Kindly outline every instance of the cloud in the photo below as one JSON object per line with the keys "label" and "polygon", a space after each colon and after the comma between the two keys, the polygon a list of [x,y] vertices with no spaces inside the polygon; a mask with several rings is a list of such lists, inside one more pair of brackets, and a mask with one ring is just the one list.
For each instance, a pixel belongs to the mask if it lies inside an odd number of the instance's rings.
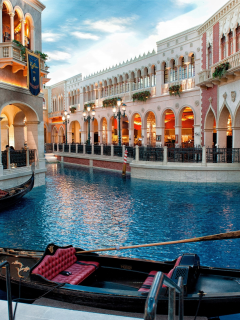
{"label": "cloud", "polygon": [[94,21],[90,20],[85,20],[84,23],[86,25],[90,28],[96,30],[109,33],[122,32],[126,30],[126,26],[127,26],[131,25],[133,21],[134,21],[139,17],[135,16],[131,16],[133,17],[121,18],[116,18],[114,17],[109,19],[103,20]]}
{"label": "cloud", "polygon": [[57,42],[61,36],[61,34],[59,34],[51,32],[44,32],[43,31],[42,36],[43,41],[48,42]]}
{"label": "cloud", "polygon": [[49,59],[49,61],[65,61],[70,59],[71,57],[71,55],[69,53],[60,51],[54,51],[50,52],[47,52]]}
{"label": "cloud", "polygon": [[99,36],[91,34],[92,33],[85,33],[77,31],[73,31],[75,32],[71,32],[72,35],[80,39],[85,39],[98,40],[99,38]]}

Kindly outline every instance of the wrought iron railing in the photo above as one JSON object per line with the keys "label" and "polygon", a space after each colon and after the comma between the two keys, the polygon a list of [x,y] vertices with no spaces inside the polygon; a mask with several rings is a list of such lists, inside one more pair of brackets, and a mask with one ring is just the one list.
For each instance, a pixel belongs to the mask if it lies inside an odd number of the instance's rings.
{"label": "wrought iron railing", "polygon": [[238,148],[207,148],[206,151],[206,161],[209,163],[240,163],[240,149]]}
{"label": "wrought iron railing", "polygon": [[53,144],[51,143],[45,143],[45,152],[48,153],[52,153],[53,151]]}
{"label": "wrought iron railing", "polygon": [[111,146],[105,145],[103,147],[103,155],[110,156],[111,156]]}
{"label": "wrought iron railing", "polygon": [[92,145],[86,145],[86,154],[91,154],[92,152]]}
{"label": "wrought iron railing", "polygon": [[3,169],[7,169],[7,151],[2,151],[2,161]]}
{"label": "wrought iron railing", "polygon": [[139,147],[139,160],[142,161],[156,161],[163,162],[163,148],[141,147]]}
{"label": "wrought iron railing", "polygon": [[71,144],[70,148],[71,152],[72,153],[76,153],[76,144]]}
{"label": "wrought iron railing", "polygon": [[68,144],[64,144],[64,152],[69,153],[69,145]]}
{"label": "wrought iron railing", "polygon": [[78,153],[82,154],[83,152],[83,145],[78,145]]}
{"label": "wrought iron railing", "polygon": [[63,144],[59,144],[59,152],[63,152]]}
{"label": "wrought iron railing", "polygon": [[114,156],[122,157],[122,146],[115,146],[114,144]]}
{"label": "wrought iron railing", "polygon": [[31,149],[33,150],[29,150],[29,162],[30,166],[34,161],[35,163],[35,150]]}
{"label": "wrought iron railing", "polygon": [[10,164],[16,164],[14,165],[18,167],[22,167],[26,166],[26,150],[22,150],[18,151],[14,150],[10,150]]}
{"label": "wrought iron railing", "polygon": [[135,159],[135,148],[134,147],[126,146],[126,150],[128,151],[128,157],[134,159]]}
{"label": "wrought iron railing", "polygon": [[185,162],[190,163],[188,162],[195,163],[201,163],[202,161],[202,148],[168,148],[168,162]]}
{"label": "wrought iron railing", "polygon": [[101,155],[101,146],[99,145],[94,145],[94,154],[97,155]]}

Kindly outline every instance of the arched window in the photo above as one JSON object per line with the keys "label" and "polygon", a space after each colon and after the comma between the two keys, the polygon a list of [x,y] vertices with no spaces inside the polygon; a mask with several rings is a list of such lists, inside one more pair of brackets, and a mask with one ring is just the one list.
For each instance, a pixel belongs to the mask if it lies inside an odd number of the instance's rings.
{"label": "arched window", "polygon": [[239,24],[236,30],[236,51],[239,51],[240,49],[240,27]]}
{"label": "arched window", "polygon": [[233,33],[231,30],[228,36],[229,38],[229,50],[228,55],[232,55],[233,53]]}
{"label": "arched window", "polygon": [[209,45],[208,50],[208,70],[212,65],[212,49],[211,45]]}
{"label": "arched window", "polygon": [[164,83],[168,83],[168,70],[166,66],[166,63],[164,63]]}
{"label": "arched window", "polygon": [[194,54],[192,54],[191,59],[191,61],[189,65],[189,78],[194,77],[195,75],[195,59]]}
{"label": "arched window", "polygon": [[221,59],[227,58],[226,57],[226,38],[223,34],[221,41]]}
{"label": "arched window", "polygon": [[5,3],[3,3],[2,12],[2,26],[3,38],[3,42],[10,42],[11,40],[11,33],[10,22],[10,18],[9,13],[10,13]]}
{"label": "arched window", "polygon": [[172,67],[170,71],[170,82],[176,81],[177,79],[177,68],[175,64],[175,60],[173,60],[172,65]]}
{"label": "arched window", "polygon": [[154,65],[153,69],[152,80],[152,86],[156,86],[156,68]]}
{"label": "arched window", "polygon": [[183,57],[181,61],[180,72],[179,70],[180,74],[180,80],[188,78],[187,77],[187,65],[185,64],[184,57]]}

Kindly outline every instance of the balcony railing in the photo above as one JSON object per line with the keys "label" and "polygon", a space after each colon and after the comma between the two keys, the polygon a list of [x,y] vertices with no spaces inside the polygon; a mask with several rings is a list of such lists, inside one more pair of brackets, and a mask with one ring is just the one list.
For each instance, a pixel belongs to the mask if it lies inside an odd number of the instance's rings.
{"label": "balcony railing", "polygon": [[63,112],[64,111],[57,111],[53,112],[50,112],[48,115],[49,118],[56,117],[61,117]]}
{"label": "balcony railing", "polygon": [[188,78],[190,79],[185,79],[180,81],[170,82],[163,85],[162,86],[162,94],[169,94],[169,88],[173,86],[180,85],[182,86],[182,91],[185,91],[190,89],[195,88],[195,78]]}
{"label": "balcony railing", "polygon": [[229,62],[230,66],[229,70],[227,71],[230,72],[232,70],[236,69],[240,67],[240,51],[239,51],[235,53],[213,65],[212,65],[211,69],[211,73],[214,73],[216,67],[223,63]]}

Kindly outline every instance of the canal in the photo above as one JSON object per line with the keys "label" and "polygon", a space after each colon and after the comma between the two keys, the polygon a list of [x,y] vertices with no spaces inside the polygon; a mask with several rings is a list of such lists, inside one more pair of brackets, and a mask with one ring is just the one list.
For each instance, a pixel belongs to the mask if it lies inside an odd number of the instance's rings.
{"label": "canal", "polygon": [[[92,169],[60,164],[52,164],[47,166],[46,186],[33,189],[16,207],[0,214],[0,247],[8,247],[37,250],[44,250],[48,243],[53,242],[59,245],[67,245],[71,244],[85,249],[104,248],[120,245],[131,245],[182,239],[232,231],[240,229],[240,184],[201,184],[157,182],[127,178],[123,180],[120,174]],[[240,258],[238,254],[240,240],[226,240],[219,241],[146,248],[114,252],[109,252],[110,254],[158,260],[174,259],[182,253],[191,252],[199,254],[202,265],[240,268]]]}

